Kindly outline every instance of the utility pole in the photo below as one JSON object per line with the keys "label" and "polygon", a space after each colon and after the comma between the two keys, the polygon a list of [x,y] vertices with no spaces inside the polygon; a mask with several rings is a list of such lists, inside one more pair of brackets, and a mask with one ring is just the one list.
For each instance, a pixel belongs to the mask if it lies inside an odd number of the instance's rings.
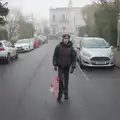
{"label": "utility pole", "polygon": [[120,4],[119,6],[120,0],[116,0],[116,6],[118,10],[118,18],[117,31],[118,35],[117,33],[117,50],[120,50]]}
{"label": "utility pole", "polygon": [[117,43],[117,47],[119,51],[120,49],[120,20],[118,19],[117,31],[118,31]]}

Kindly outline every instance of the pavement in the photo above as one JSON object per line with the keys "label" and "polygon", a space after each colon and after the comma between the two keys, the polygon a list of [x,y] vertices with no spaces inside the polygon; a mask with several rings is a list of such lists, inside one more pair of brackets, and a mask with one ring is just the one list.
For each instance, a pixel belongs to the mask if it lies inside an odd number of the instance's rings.
{"label": "pavement", "polygon": [[116,66],[120,68],[120,51],[119,51],[116,49],[114,49],[115,57],[116,62]]}
{"label": "pavement", "polygon": [[0,66],[0,120],[120,120],[120,70],[116,68],[114,69],[107,69],[103,68],[103,69],[98,68],[94,69],[92,68],[81,70],[78,65],[74,73],[75,74],[70,75],[69,90],[69,94],[70,98],[67,102],[63,100],[63,104],[58,104],[55,97],[49,92],[49,88],[52,80],[55,78],[56,74],[53,70],[52,63],[52,56],[55,46],[59,42],[54,40],[55,41],[49,41],[48,44],[43,45],[39,48],[35,50],[28,53],[20,54],[19,59],[13,61],[10,65],[2,64]]}

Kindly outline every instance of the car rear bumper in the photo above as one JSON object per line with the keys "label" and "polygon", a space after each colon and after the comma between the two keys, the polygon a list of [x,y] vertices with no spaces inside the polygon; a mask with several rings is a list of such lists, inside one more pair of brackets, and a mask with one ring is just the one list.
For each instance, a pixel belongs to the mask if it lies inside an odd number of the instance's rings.
{"label": "car rear bumper", "polygon": [[0,51],[0,59],[6,59],[8,54],[7,53],[6,51]]}
{"label": "car rear bumper", "polygon": [[92,61],[90,58],[84,57],[83,56],[81,61],[84,66],[93,67],[111,67],[115,65],[115,57],[114,56],[108,59],[110,60],[107,61]]}
{"label": "car rear bumper", "polygon": [[6,57],[0,57],[0,60],[6,60],[8,58]]}

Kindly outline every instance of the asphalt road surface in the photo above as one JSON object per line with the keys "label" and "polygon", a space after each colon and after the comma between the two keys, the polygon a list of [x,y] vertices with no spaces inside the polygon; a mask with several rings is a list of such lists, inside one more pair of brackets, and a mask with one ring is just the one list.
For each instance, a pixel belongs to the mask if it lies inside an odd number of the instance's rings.
{"label": "asphalt road surface", "polygon": [[49,92],[49,88],[52,80],[55,78],[56,74],[53,70],[52,63],[52,56],[55,45],[59,42],[54,40],[55,41],[49,41],[49,43],[44,45],[37,49],[28,53],[21,54],[18,60],[14,60],[10,65],[1,64],[0,67],[0,120],[120,120],[120,70],[116,68],[114,70],[106,69],[92,69],[88,68],[82,71],[78,66],[74,73],[75,74],[70,75],[70,83],[69,92],[70,98],[67,102],[63,100],[63,104],[58,104],[55,97]]}

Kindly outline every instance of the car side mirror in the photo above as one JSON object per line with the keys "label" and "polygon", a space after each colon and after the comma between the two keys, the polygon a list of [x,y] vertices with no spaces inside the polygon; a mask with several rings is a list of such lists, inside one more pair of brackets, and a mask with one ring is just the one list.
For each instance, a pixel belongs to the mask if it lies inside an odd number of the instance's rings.
{"label": "car side mirror", "polygon": [[77,45],[77,49],[80,50],[81,49],[80,45]]}
{"label": "car side mirror", "polygon": [[111,46],[111,50],[112,49],[115,47]]}

